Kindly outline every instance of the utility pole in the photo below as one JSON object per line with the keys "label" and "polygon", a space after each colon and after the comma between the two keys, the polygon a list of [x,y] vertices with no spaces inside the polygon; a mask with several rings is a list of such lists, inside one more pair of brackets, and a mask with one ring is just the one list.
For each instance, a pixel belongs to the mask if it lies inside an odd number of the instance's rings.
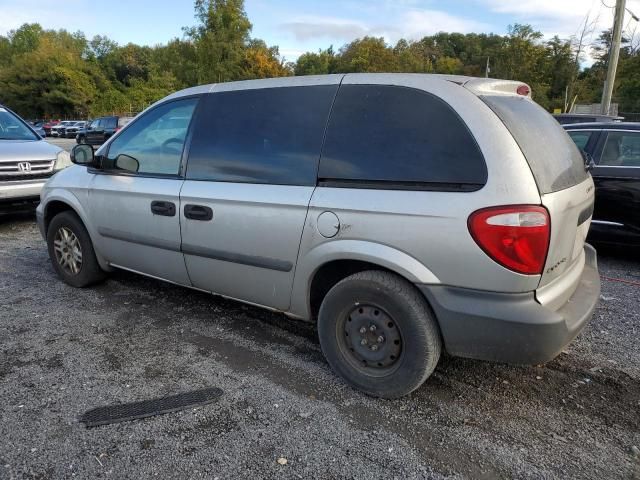
{"label": "utility pole", "polygon": [[607,75],[604,87],[601,105],[602,114],[608,115],[610,110],[611,101],[614,84],[619,56],[619,52],[620,48],[626,0],[616,0],[616,4],[614,18],[614,25],[612,33],[611,44],[609,54]]}

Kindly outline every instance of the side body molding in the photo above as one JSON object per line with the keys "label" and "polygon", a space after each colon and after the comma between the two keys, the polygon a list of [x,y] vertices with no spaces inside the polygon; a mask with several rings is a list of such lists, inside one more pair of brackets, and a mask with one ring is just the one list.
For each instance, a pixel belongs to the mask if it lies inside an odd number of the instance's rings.
{"label": "side body molding", "polygon": [[307,320],[311,319],[309,295],[312,280],[318,269],[327,263],[338,260],[355,260],[368,262],[388,269],[402,276],[412,283],[421,284],[440,284],[439,279],[426,267],[416,259],[401,251],[383,244],[361,240],[338,240],[321,243],[308,251],[301,250],[296,269],[291,300],[290,315]]}

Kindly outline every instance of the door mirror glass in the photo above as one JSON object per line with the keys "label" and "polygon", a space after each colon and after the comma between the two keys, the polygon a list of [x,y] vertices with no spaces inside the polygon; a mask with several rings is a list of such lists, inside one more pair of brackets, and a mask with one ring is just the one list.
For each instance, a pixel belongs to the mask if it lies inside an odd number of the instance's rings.
{"label": "door mirror glass", "polygon": [[124,170],[132,172],[138,172],[139,168],[139,163],[137,159],[128,155],[124,154],[119,154],[116,158],[115,163],[115,167],[118,169]]}
{"label": "door mirror glass", "polygon": [[90,145],[84,144],[77,145],[72,149],[71,156],[71,161],[75,164],[87,166],[93,166],[95,162],[93,147]]}

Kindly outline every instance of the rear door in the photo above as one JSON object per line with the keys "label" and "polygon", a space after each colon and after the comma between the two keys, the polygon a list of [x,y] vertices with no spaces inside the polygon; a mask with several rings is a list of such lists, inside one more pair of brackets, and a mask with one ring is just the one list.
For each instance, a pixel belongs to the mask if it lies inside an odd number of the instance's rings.
{"label": "rear door", "polygon": [[617,130],[603,131],[595,156],[596,166],[592,173],[596,187],[597,200],[595,205],[594,222],[611,227],[622,227],[640,235],[640,130]]}
{"label": "rear door", "polygon": [[181,165],[184,145],[193,112],[199,98],[184,98],[162,104],[148,111],[113,141],[102,161],[102,168],[96,171],[89,190],[90,216],[98,233],[95,240],[102,255],[113,265],[185,285],[190,284],[180,246],[179,194],[183,182]]}
{"label": "rear door", "polygon": [[536,181],[541,197],[541,203],[549,212],[551,220],[551,238],[545,267],[541,279],[540,286],[548,284],[584,262],[583,248],[593,212],[594,198],[594,184],[585,167],[585,161],[576,145],[560,125],[544,109],[527,97],[511,95],[488,95],[481,97],[505,124],[522,150]]}
{"label": "rear door", "polygon": [[[327,77],[324,84],[311,84],[289,87],[218,91],[205,96],[196,121],[189,150],[186,180],[181,192],[182,248],[191,281],[195,287],[234,298],[282,310],[288,309],[296,260],[309,202],[315,187],[317,170],[324,132],[339,78]],[[217,89],[231,88],[220,84]]]}

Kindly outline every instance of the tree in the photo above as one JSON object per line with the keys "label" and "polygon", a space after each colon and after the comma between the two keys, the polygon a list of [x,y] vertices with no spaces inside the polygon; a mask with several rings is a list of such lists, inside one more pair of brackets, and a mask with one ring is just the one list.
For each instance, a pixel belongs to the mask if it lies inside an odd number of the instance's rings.
{"label": "tree", "polygon": [[185,33],[195,44],[197,63],[197,78],[200,83],[222,82],[242,78],[242,64],[245,57],[245,49],[249,41],[252,26],[248,19],[244,10],[243,0],[195,0],[196,19],[200,22],[194,27],[186,28]]}
{"label": "tree", "polygon": [[355,40],[341,48],[337,61],[336,72],[386,72],[397,71],[397,62],[392,48],[387,45],[382,37],[378,38],[365,36],[361,39]]}

